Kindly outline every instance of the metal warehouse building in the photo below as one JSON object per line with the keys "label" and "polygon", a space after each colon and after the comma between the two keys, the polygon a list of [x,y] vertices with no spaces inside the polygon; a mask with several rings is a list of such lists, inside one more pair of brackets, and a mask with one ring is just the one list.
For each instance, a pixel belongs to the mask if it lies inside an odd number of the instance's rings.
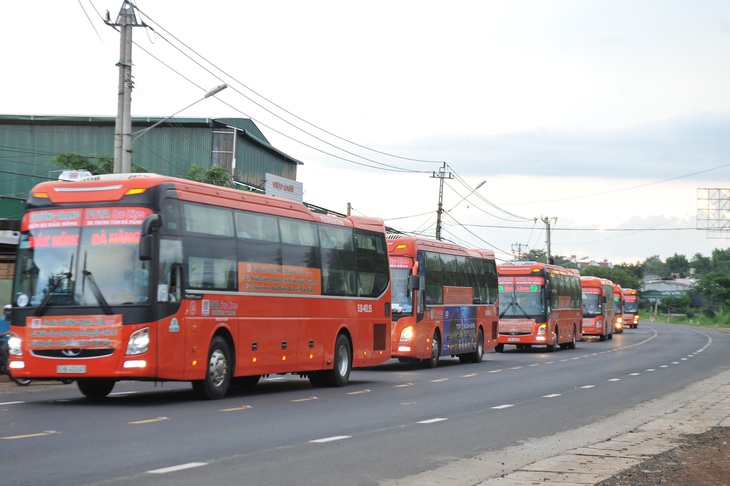
{"label": "metal warehouse building", "polygon": [[[225,167],[236,182],[255,187],[262,187],[266,172],[295,181],[300,162],[273,147],[252,120],[239,118],[132,118],[133,148],[132,165],[141,167],[148,171],[183,178],[192,164],[196,164],[206,169],[218,165]],[[115,117],[76,117],[0,115],[0,196],[25,198],[29,190],[37,183],[58,177],[61,169],[49,161],[58,154],[71,152],[90,157],[102,155],[113,158]],[[0,214],[0,218],[8,218],[16,215]]]}
{"label": "metal warehouse building", "polygon": [[[296,181],[297,167],[301,162],[274,148],[251,119],[227,118],[216,119],[200,118],[132,118],[133,146],[132,165],[141,167],[150,172],[184,178],[193,163],[206,169],[219,165],[224,167],[236,183],[262,189],[266,173]],[[28,193],[37,183],[58,178],[62,169],[49,161],[61,153],[76,153],[92,160],[96,156],[114,157],[115,117],[79,117],[0,115],[0,300],[5,302],[9,296],[20,220]]]}

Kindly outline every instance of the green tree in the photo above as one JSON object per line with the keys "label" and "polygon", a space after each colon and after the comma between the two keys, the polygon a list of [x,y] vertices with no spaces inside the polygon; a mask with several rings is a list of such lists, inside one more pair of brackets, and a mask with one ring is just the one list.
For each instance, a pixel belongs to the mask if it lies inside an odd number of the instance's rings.
{"label": "green tree", "polygon": [[699,276],[703,276],[709,274],[712,270],[712,258],[704,256],[700,253],[696,253],[690,261],[690,268],[693,268],[695,271],[695,275]]}
{"label": "green tree", "polygon": [[713,272],[723,272],[730,275],[730,249],[713,249],[712,256]]}
{"label": "green tree", "polygon": [[713,272],[701,278],[695,287],[695,291],[700,293],[703,297],[709,300],[721,310],[730,308],[730,275],[723,272]]}
{"label": "green tree", "polygon": [[677,297],[665,297],[660,300],[659,306],[660,312],[674,314],[678,313],[683,314],[691,314],[692,310],[690,309],[691,299],[688,294],[684,294]]}
{"label": "green tree", "polygon": [[676,253],[673,256],[669,257],[665,260],[665,265],[670,275],[677,274],[681,277],[686,277],[689,273],[690,264],[685,255],[680,255]]}
{"label": "green tree", "polygon": [[[113,158],[109,155],[92,153],[91,156],[86,156],[73,152],[65,152],[57,155],[50,159],[50,162],[61,169],[68,170],[85,170],[94,175],[114,173],[114,163]],[[145,168],[133,164],[132,171],[136,173],[144,172],[148,172]]]}
{"label": "green tree", "polygon": [[644,275],[655,275],[661,278],[666,278],[670,276],[670,272],[664,262],[663,263],[658,255],[653,256],[649,257],[644,261]]}
{"label": "green tree", "polygon": [[520,260],[537,262],[546,263],[547,255],[545,250],[537,249],[532,249],[525,253],[519,258]]}
{"label": "green tree", "polygon": [[608,279],[624,288],[640,289],[641,281],[636,277],[625,269],[614,267],[589,266],[581,269],[581,275],[586,276],[594,276]]}
{"label": "green tree", "polygon": [[187,173],[186,178],[190,180],[221,186],[228,187],[232,186],[232,180],[231,176],[224,167],[217,165],[207,169],[197,164],[192,164]]}
{"label": "green tree", "polygon": [[638,261],[636,264],[632,264],[622,263],[614,266],[614,268],[620,268],[626,271],[633,276],[640,282],[643,280],[644,274],[644,265]]}

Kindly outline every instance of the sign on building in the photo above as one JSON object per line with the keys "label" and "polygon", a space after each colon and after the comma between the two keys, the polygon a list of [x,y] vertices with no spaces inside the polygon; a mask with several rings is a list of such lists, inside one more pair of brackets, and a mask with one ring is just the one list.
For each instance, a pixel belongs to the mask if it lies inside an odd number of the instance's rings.
{"label": "sign on building", "polygon": [[265,178],[265,187],[264,185],[265,194],[297,201],[298,202],[303,202],[303,184],[299,182],[269,173],[266,173]]}

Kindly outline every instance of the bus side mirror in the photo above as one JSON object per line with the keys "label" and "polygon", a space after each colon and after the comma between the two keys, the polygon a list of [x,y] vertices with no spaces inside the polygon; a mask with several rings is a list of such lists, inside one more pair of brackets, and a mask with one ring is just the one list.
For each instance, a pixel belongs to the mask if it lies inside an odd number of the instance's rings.
{"label": "bus side mirror", "polygon": [[159,214],[151,214],[145,218],[142,224],[139,246],[139,259],[142,261],[148,261],[152,259],[153,241],[153,232],[157,230],[161,225],[162,219]]}
{"label": "bus side mirror", "polygon": [[410,275],[408,281],[408,283],[409,291],[418,290],[420,289],[420,277],[417,275]]}

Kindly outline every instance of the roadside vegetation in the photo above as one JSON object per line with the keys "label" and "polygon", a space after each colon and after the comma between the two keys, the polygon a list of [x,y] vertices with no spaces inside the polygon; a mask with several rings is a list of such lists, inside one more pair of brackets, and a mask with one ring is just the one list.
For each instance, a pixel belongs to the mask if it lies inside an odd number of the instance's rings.
{"label": "roadside vegetation", "polygon": [[[580,269],[581,275],[602,277],[609,279],[625,288],[638,289],[640,300],[640,313],[642,320],[647,320],[652,316],[659,321],[711,328],[730,328],[730,249],[715,249],[710,257],[698,253],[689,259],[684,255],[675,254],[663,261],[657,256],[652,256],[643,261],[632,264],[622,263],[611,267],[591,266]],[[695,283],[693,289],[680,296],[664,297],[657,299],[642,298],[643,281],[646,276],[669,281],[676,279],[692,279]],[[532,250],[518,258],[523,260],[546,261],[545,251],[539,250]],[[555,263],[568,268],[577,268],[576,262],[561,256],[553,256]]]}

